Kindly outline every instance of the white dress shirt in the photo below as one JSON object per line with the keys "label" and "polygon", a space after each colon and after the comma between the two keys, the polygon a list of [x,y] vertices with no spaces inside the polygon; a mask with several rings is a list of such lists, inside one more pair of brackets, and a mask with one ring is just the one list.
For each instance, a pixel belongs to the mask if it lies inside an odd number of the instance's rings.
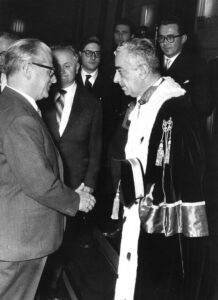
{"label": "white dress shirt", "polygon": [[93,87],[93,85],[98,75],[98,70],[97,68],[94,72],[90,73],[87,73],[82,67],[81,71],[81,75],[83,83],[85,86],[86,76],[86,75],[90,75],[91,77],[90,76],[89,80]]}
{"label": "white dress shirt", "polygon": [[172,57],[168,57],[164,55],[164,66],[166,66],[166,61],[169,60],[169,61],[167,65],[167,69],[169,69],[175,60],[180,54],[182,52],[179,52],[179,53]]}
{"label": "white dress shirt", "polygon": [[[71,111],[75,95],[77,85],[75,82],[67,88],[61,89],[67,92],[65,93],[64,98],[64,107],[62,112],[60,124],[59,129],[59,133],[61,137],[67,125]],[[59,95],[57,94],[55,98],[55,100],[57,99]]]}

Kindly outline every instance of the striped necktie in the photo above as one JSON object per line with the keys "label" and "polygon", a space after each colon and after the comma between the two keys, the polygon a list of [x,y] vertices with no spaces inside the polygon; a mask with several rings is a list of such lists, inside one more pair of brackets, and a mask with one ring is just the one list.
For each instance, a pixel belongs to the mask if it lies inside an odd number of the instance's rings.
{"label": "striped necktie", "polygon": [[165,70],[168,70],[170,66],[171,60],[170,58],[165,58],[165,62],[164,66]]}
{"label": "striped necktie", "polygon": [[57,121],[60,127],[61,118],[64,106],[64,103],[66,91],[62,90],[60,90],[59,93],[58,99],[57,97],[55,104],[56,102],[56,113]]}

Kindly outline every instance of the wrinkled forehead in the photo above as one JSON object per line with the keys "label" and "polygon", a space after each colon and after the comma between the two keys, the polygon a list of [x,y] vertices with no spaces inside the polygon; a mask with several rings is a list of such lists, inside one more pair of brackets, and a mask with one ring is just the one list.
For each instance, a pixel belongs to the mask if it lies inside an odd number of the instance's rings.
{"label": "wrinkled forehead", "polygon": [[116,68],[125,68],[125,69],[129,67],[133,67],[134,66],[136,62],[136,58],[127,51],[129,50],[122,48],[116,52],[115,61]]}
{"label": "wrinkled forehead", "polygon": [[74,62],[78,61],[78,57],[75,56],[72,51],[71,51],[67,49],[62,49],[64,50],[60,49],[56,49],[58,50],[54,50],[53,53],[54,56],[57,61],[63,63],[70,62]]}

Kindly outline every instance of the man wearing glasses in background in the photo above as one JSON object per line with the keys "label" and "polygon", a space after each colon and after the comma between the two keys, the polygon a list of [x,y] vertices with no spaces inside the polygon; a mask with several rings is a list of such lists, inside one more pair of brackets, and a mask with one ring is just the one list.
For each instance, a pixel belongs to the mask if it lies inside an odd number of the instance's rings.
{"label": "man wearing glasses in background", "polygon": [[163,54],[160,60],[161,62],[161,71],[162,75],[171,77],[182,86],[185,90],[189,92],[191,97],[192,102],[200,116],[207,116],[211,111],[211,103],[208,98],[208,91],[207,93],[208,85],[206,68],[207,69],[206,61],[200,57],[189,48],[184,46],[187,44],[188,38],[184,27],[180,19],[176,16],[172,16],[161,21],[159,27],[159,32],[158,41]]}
{"label": "man wearing glasses in background", "polygon": [[101,167],[98,184],[96,192],[97,201],[96,212],[96,218],[103,232],[105,231],[107,226],[105,223],[110,222],[111,210],[112,203],[114,196],[114,190],[112,184],[111,175],[109,167],[108,154],[108,150],[109,144],[117,128],[119,120],[119,116],[117,111],[119,111],[119,102],[117,99],[118,95],[116,86],[111,79],[101,72],[100,65],[102,56],[101,43],[97,37],[89,37],[81,43],[80,51],[81,67],[76,79],[79,85],[85,86],[88,91],[99,99],[102,105],[103,118],[102,137],[102,154]]}

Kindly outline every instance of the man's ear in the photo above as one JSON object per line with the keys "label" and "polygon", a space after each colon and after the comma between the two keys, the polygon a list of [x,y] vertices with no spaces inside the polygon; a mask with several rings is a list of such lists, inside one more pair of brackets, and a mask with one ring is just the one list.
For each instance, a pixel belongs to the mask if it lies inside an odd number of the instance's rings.
{"label": "man's ear", "polygon": [[149,72],[149,69],[147,65],[145,64],[141,64],[138,69],[139,74],[138,72],[140,78],[143,79],[145,79],[147,76]]}
{"label": "man's ear", "polygon": [[187,35],[185,34],[183,34],[181,38],[182,42],[182,44],[186,44],[185,43],[187,40]]}
{"label": "man's ear", "polygon": [[78,61],[76,64],[76,74],[78,74],[80,66],[80,63]]}
{"label": "man's ear", "polygon": [[24,75],[27,80],[30,80],[32,76],[32,71],[33,73],[31,66],[31,64],[27,62],[24,61],[22,64],[22,67],[21,68]]}

